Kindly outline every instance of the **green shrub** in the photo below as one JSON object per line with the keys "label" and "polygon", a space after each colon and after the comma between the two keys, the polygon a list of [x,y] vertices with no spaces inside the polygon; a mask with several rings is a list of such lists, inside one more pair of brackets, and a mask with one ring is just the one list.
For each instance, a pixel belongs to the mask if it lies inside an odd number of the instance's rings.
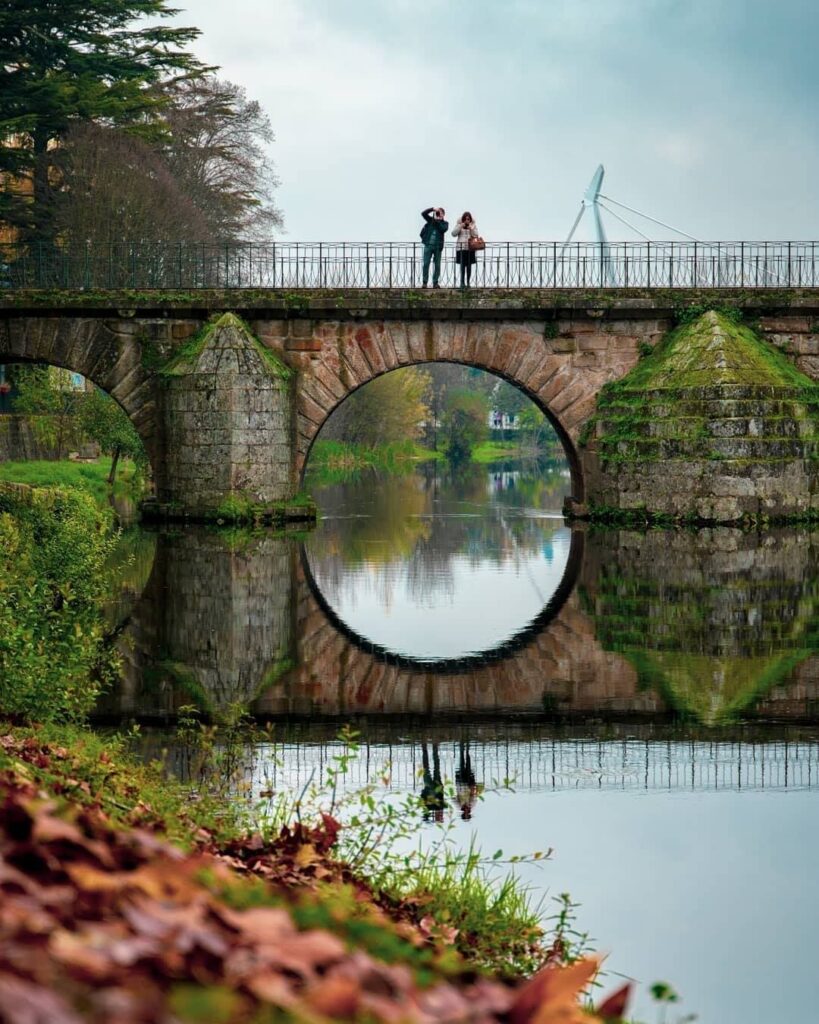
{"label": "green shrub", "polygon": [[91,496],[77,491],[30,491],[27,496],[0,492],[0,712],[40,721],[80,718],[90,710],[113,665],[113,656],[105,651],[105,630],[102,608],[107,589],[105,564],[113,545],[110,514],[98,507]]}

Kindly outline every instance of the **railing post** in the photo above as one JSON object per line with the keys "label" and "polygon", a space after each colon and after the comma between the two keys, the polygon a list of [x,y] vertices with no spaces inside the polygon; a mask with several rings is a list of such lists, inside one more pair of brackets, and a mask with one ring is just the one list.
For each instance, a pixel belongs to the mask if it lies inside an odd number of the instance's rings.
{"label": "railing post", "polygon": [[788,268],[787,275],[787,282],[789,288],[792,282],[791,273],[791,249],[792,243],[789,241],[787,244],[787,264]]}
{"label": "railing post", "polygon": [[320,242],[319,245],[319,288],[323,287],[323,243]]}
{"label": "railing post", "polygon": [[411,287],[415,288],[416,270],[418,257],[417,256],[417,249],[418,243],[413,241],[412,253],[411,272]]}
{"label": "railing post", "polygon": [[366,256],[366,286],[368,290],[370,287],[370,267],[369,242],[367,242],[365,250]]}
{"label": "railing post", "polygon": [[673,256],[674,252],[673,247],[673,242],[670,243],[669,260],[669,288],[673,288]]}
{"label": "railing post", "polygon": [[298,288],[299,286],[299,243],[295,243],[295,287]]}
{"label": "railing post", "polygon": [[740,286],[744,288],[745,280],[745,264],[744,249],[745,243],[741,241],[740,246]]}
{"label": "railing post", "polygon": [[647,282],[646,287],[651,288],[651,245],[650,241],[646,241],[647,263]]}
{"label": "railing post", "polygon": [[510,244],[508,241],[506,244],[506,287],[509,288],[510,276]]}
{"label": "railing post", "polygon": [[698,274],[698,244],[695,240],[694,244],[693,255],[693,286],[697,288]]}
{"label": "railing post", "polygon": [[388,287],[391,289],[393,285],[393,275],[392,271],[393,263],[393,244],[391,241],[389,244],[388,269]]}
{"label": "railing post", "polygon": [[553,241],[553,278],[552,287],[555,288],[557,287],[557,243]]}

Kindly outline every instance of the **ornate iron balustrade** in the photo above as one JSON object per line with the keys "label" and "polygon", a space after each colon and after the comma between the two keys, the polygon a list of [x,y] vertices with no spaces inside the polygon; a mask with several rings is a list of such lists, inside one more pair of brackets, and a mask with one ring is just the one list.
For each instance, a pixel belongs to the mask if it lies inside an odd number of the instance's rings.
{"label": "ornate iron balustrade", "polygon": [[[214,288],[269,289],[416,289],[422,287],[422,243],[320,243],[276,242],[268,244],[124,243],[28,247],[17,244],[0,245],[0,289],[191,289]],[[819,242],[688,242],[608,243],[490,242],[479,256],[473,275],[472,287],[505,289],[662,288],[819,288]],[[453,248],[448,245],[443,254],[441,286],[454,287],[458,281]]]}

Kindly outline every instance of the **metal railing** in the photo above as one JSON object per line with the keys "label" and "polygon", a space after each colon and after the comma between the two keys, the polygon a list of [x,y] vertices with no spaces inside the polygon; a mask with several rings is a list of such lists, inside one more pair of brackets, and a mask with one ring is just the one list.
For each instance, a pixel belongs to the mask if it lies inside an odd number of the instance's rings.
{"label": "metal railing", "polygon": [[[724,790],[813,789],[819,787],[819,742],[805,741],[741,742],[734,741],[586,740],[562,740],[547,738],[512,740],[502,738],[469,743],[470,759],[477,780],[487,785],[513,779],[516,789],[533,791],[577,789],[634,790]],[[333,758],[345,752],[340,743],[279,743],[260,747],[252,781],[258,789],[288,789],[297,793],[310,784],[326,785],[328,768],[336,767]],[[359,789],[374,779],[388,777],[387,789],[404,793],[421,787],[422,745],[408,741],[389,744],[363,742],[339,783],[342,792]],[[459,745],[450,741],[439,744],[438,753],[442,779],[453,780],[458,767]]]}
{"label": "metal railing", "polygon": [[[422,287],[422,243],[321,243],[275,242],[267,244],[124,243],[53,246],[0,245],[0,289],[192,289],[215,288],[268,289],[416,289]],[[547,242],[490,242],[478,255],[472,278],[472,287],[508,289],[659,288],[819,288],[818,242],[684,242],[571,243]],[[443,252],[441,286],[454,287],[459,282],[454,248],[447,246]]]}

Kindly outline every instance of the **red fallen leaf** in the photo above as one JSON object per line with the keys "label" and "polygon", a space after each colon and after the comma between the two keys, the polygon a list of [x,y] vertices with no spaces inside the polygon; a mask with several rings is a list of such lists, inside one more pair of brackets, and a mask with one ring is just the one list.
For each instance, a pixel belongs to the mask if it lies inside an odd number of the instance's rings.
{"label": "red fallen leaf", "polygon": [[5,1024],[40,1024],[44,1022],[51,1024],[83,1024],[82,1020],[57,993],[13,975],[0,972],[0,1006]]}
{"label": "red fallen leaf", "polygon": [[[569,966],[561,967],[550,965],[543,968],[528,981],[519,991],[509,1011],[509,1024],[529,1024],[529,1022],[550,1020],[543,1011],[556,1010],[560,1005],[568,1010],[576,1003],[578,993],[592,980],[599,968],[599,960],[589,957],[577,961]],[[566,1016],[566,1024],[570,1024],[571,1017]]]}
{"label": "red fallen leaf", "polygon": [[311,1008],[328,1017],[335,1018],[352,1018],[357,1015],[360,1001],[360,988],[353,978],[336,976],[323,979],[307,993],[307,1001]]}
{"label": "red fallen leaf", "polygon": [[49,952],[53,957],[79,974],[96,982],[108,976],[114,967],[105,951],[100,948],[96,948],[88,938],[60,928],[52,934],[48,946]]}
{"label": "red fallen leaf", "polygon": [[258,999],[285,1008],[292,1006],[296,1001],[296,997],[291,986],[280,973],[264,972],[255,975],[245,981],[246,988]]}
{"label": "red fallen leaf", "polygon": [[339,834],[342,828],[341,824],[333,817],[323,811],[321,815],[325,839],[325,843],[318,847],[324,852],[336,845]]}
{"label": "red fallen leaf", "polygon": [[595,1012],[605,1020],[614,1019],[616,1020],[621,1018],[625,1015],[631,992],[632,984],[628,982],[610,995],[596,1008]]}

